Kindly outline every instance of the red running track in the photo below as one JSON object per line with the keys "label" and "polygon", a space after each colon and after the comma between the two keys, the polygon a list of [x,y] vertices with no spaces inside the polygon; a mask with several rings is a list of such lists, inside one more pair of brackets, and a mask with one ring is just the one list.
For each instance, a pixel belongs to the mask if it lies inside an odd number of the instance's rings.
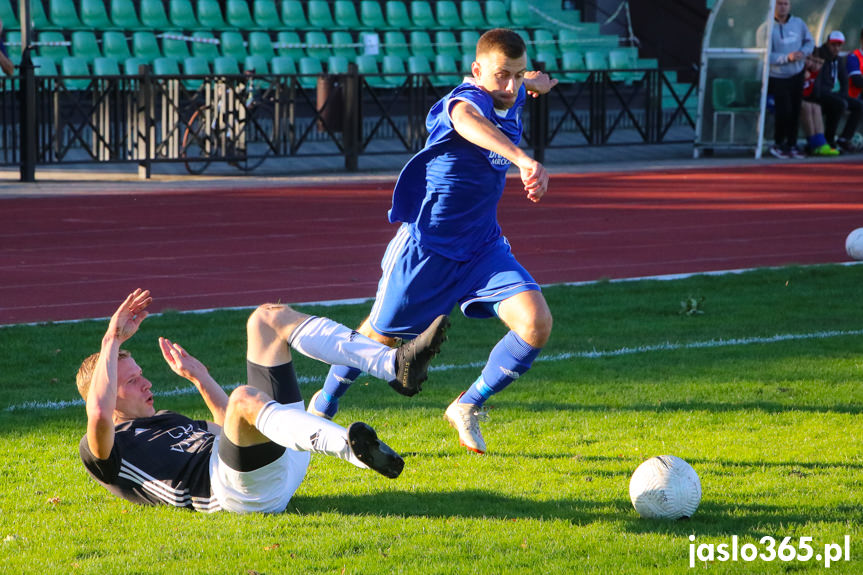
{"label": "red running track", "polygon": [[[379,260],[396,228],[386,222],[392,183],[183,192],[109,193],[0,200],[0,324],[106,317],[129,291],[140,286],[152,290],[158,309],[186,310],[255,305],[266,301],[301,302],[373,297],[380,271]],[[542,284],[784,265],[847,261],[843,240],[852,229],[863,226],[863,164],[833,163],[553,176],[551,190],[540,204],[530,204],[512,178],[499,209],[502,226],[518,258]]]}

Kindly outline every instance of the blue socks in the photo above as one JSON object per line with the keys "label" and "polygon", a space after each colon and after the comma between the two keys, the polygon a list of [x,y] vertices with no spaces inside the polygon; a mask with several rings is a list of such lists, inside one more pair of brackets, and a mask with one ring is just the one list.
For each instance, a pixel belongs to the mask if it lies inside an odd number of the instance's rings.
{"label": "blue socks", "polygon": [[492,350],[487,363],[480,376],[463,395],[458,402],[482,406],[489,397],[501,391],[521,375],[529,370],[533,362],[540,352],[542,348],[535,348],[528,344],[513,331],[509,331]]}
{"label": "blue socks", "polygon": [[354,381],[359,377],[362,372],[360,369],[351,367],[332,365],[321,392],[318,396],[315,403],[315,409],[332,417],[338,410],[338,400],[347,390]]}
{"label": "blue socks", "polygon": [[811,149],[815,149],[820,147],[828,143],[824,134],[823,133],[819,133],[808,137],[807,140],[809,145]]}

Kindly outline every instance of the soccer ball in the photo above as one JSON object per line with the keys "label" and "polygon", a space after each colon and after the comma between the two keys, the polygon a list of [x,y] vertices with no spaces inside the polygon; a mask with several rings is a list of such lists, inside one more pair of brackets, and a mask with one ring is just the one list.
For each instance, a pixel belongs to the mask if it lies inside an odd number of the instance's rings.
{"label": "soccer ball", "polygon": [[691,517],[698,508],[702,495],[699,477],[693,468],[684,460],[672,455],[654,456],[643,462],[632,475],[629,486],[629,494],[634,507],[641,516],[647,518],[678,519]]}
{"label": "soccer ball", "polygon": [[848,256],[856,260],[863,260],[863,228],[857,228],[848,235],[846,239],[845,246]]}

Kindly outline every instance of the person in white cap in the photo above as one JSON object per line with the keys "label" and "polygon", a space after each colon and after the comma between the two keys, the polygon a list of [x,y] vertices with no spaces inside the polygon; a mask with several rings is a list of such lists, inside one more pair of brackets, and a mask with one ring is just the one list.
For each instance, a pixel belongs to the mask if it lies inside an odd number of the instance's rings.
{"label": "person in white cap", "polygon": [[[819,104],[824,115],[824,134],[829,145],[845,152],[854,151],[852,142],[863,111],[863,100],[847,98],[847,76],[841,63],[840,53],[845,42],[845,35],[837,30],[830,33],[825,43],[816,49],[814,55],[823,60],[823,65],[814,85],[811,100]],[[843,129],[837,138],[839,124],[847,109],[849,113]],[[833,91],[838,82],[840,87],[839,91]]]}

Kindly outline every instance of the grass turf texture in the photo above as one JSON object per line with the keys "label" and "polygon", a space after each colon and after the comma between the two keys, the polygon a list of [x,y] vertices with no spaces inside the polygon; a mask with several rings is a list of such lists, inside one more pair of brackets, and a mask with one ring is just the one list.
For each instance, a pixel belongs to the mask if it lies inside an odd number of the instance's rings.
{"label": "grass turf texture", "polygon": [[[271,516],[206,515],[163,508],[141,508],[114,498],[88,478],[76,455],[85,420],[83,407],[7,409],[30,402],[75,400],[74,374],[81,359],[96,349],[107,322],[0,328],[4,365],[0,373],[0,548],[6,573],[570,573],[689,573],[690,534],[697,543],[730,544],[733,535],[765,552],[760,538],[811,537],[815,554],[850,535],[851,562],[835,561],[830,573],[863,572],[863,400],[863,335],[813,337],[758,344],[749,338],[863,329],[862,267],[825,266],[752,272],[739,275],[548,288],[545,292],[556,319],[551,342],[529,374],[492,400],[491,420],[483,425],[490,453],[480,457],[463,450],[441,416],[446,405],[472,381],[503,329],[496,321],[468,321],[455,312],[450,337],[422,394],[409,400],[365,376],[348,392],[337,422],[367,421],[407,459],[404,474],[394,481],[318,455],[287,513]],[[188,387],[167,369],[157,351],[156,336],[170,336],[203,360],[224,386],[244,379],[244,311],[223,311],[202,315],[170,313],[146,319],[139,334],[127,344],[158,392]],[[701,477],[704,495],[698,513],[686,522],[640,520],[628,500],[628,480],[640,461],[657,454],[675,454],[690,462]],[[763,573],[825,569],[814,557],[808,561],[711,562],[707,571]],[[203,417],[209,415],[196,393],[157,397],[157,407]],[[368,305],[305,309],[352,325],[360,321]],[[319,387],[327,368],[305,358],[296,358],[298,374],[319,380],[302,384],[306,399]],[[588,357],[584,352],[625,349],[626,353]],[[716,345],[716,340],[747,339],[735,345]],[[715,342],[706,347],[679,347],[690,342]],[[670,343],[669,349],[650,351],[649,347]]]}

